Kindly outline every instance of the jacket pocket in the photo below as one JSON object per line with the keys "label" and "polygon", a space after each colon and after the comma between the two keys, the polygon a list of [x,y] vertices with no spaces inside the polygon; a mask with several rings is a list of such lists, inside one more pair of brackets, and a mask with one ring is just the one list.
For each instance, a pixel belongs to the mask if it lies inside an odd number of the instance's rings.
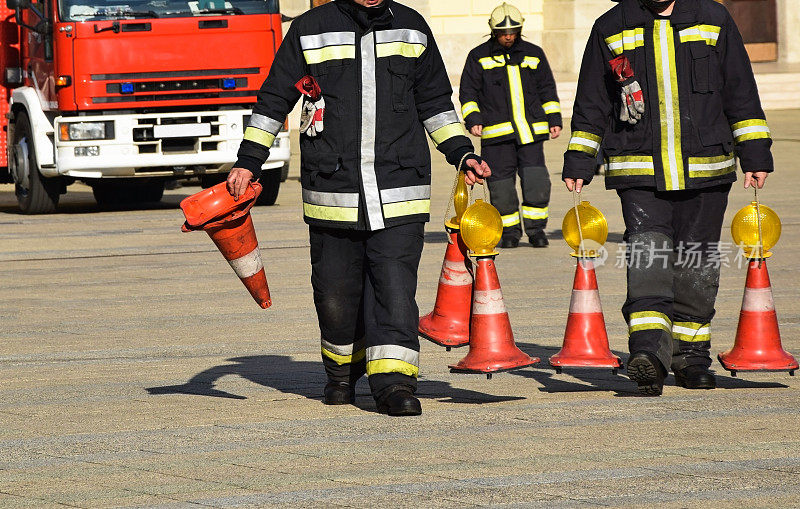
{"label": "jacket pocket", "polygon": [[711,50],[709,46],[704,43],[690,43],[692,62],[692,81],[694,93],[708,93],[713,91],[711,67]]}
{"label": "jacket pocket", "polygon": [[318,176],[322,178],[329,178],[341,168],[341,159],[337,153],[308,150],[309,151],[301,151],[301,165],[303,176],[307,178],[310,184],[314,185]]}
{"label": "jacket pocket", "polygon": [[431,160],[429,150],[412,153],[406,153],[398,155],[398,162],[400,167],[403,171],[414,170],[420,178],[430,177],[431,173]]}
{"label": "jacket pocket", "polygon": [[701,144],[705,148],[709,148],[717,146],[721,146],[726,154],[731,152],[733,149],[733,138],[730,129],[726,126],[719,126],[713,127],[699,127],[699,136]]}
{"label": "jacket pocket", "polygon": [[391,77],[391,96],[393,111],[398,112],[407,112],[410,107],[411,80],[410,76],[412,69],[413,62],[408,58],[399,56],[389,57],[388,69]]}

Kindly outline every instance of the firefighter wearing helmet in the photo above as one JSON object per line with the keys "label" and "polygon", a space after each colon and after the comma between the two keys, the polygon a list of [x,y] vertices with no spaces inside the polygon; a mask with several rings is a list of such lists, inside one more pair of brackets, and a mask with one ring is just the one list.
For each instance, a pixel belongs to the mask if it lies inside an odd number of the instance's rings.
{"label": "firefighter wearing helmet", "polygon": [[[551,184],[543,153],[543,141],[559,137],[562,125],[561,110],[551,69],[541,48],[520,38],[524,20],[518,8],[504,2],[492,11],[489,21],[492,34],[489,40],[476,47],[468,54],[460,83],[460,101],[466,126],[473,135],[481,138],[482,156],[492,169],[492,176],[488,179],[491,201],[501,214],[504,227],[500,246],[504,248],[517,247],[522,236],[522,224],[531,244],[535,247],[545,247],[549,244],[544,230],[547,224]],[[516,188],[516,174],[521,179],[522,195],[521,215]]]}
{"label": "firefighter wearing helmet", "polygon": [[643,395],[660,396],[668,369],[675,373],[676,384],[689,389],[714,389],[716,380],[710,371],[710,328],[719,282],[721,228],[731,186],[737,178],[737,160],[744,174],[744,187],[763,186],[768,173],[772,171],[771,139],[750,62],[739,32],[726,7],[712,0],[622,0],[595,22],[585,52],[578,82],[569,146],[564,159],[563,178],[569,191],[586,186],[593,178],[598,150],[602,147],[606,162],[605,185],[619,194],[626,228],[625,239],[628,245],[627,298],[622,310],[629,327],[628,373]]}

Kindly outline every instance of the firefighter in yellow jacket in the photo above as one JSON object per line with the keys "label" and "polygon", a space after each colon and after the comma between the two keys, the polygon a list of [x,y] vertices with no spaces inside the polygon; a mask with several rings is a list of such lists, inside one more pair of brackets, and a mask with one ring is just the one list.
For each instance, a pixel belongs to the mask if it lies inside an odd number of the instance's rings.
{"label": "firefighter in yellow jacket", "polygon": [[[481,136],[482,156],[491,167],[493,175],[488,181],[492,204],[497,208],[503,219],[504,228],[500,246],[506,248],[517,247],[522,234],[521,219],[530,242],[535,247],[546,247],[548,243],[544,230],[547,223],[551,184],[544,157],[543,142],[549,138],[558,138],[562,127],[561,110],[551,69],[541,48],[521,39],[521,33],[524,20],[519,10],[504,2],[492,12],[489,22],[492,32],[491,38],[471,51],[467,57],[460,84],[460,101],[466,126],[474,136]],[[522,191],[522,219],[520,215],[516,186],[516,173],[520,176]]]}

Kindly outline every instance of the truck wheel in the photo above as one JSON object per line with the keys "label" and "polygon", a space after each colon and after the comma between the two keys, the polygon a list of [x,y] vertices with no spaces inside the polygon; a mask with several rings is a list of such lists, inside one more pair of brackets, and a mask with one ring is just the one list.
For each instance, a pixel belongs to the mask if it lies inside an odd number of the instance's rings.
{"label": "truck wheel", "polygon": [[132,196],[135,203],[152,203],[159,202],[162,200],[165,187],[165,183],[162,179],[157,181],[153,181],[140,184],[133,184],[136,186]]}
{"label": "truck wheel", "polygon": [[226,181],[228,173],[213,173],[209,174],[201,175],[200,178],[201,188],[206,189],[218,184]]}
{"label": "truck wheel", "polygon": [[157,202],[161,201],[164,191],[164,181],[160,180],[147,182],[138,182],[129,180],[121,181],[108,181],[100,180],[92,185],[93,193],[98,205],[114,207],[114,206],[127,205],[142,203]]}
{"label": "truck wheel", "polygon": [[281,170],[281,182],[285,182],[287,180],[290,168],[290,162],[285,162]]}
{"label": "truck wheel", "polygon": [[264,169],[259,181],[262,185],[263,189],[256,202],[257,205],[263,205],[270,206],[275,204],[280,187],[282,169],[280,168]]}
{"label": "truck wheel", "polygon": [[33,143],[32,131],[27,113],[20,112],[16,117],[14,132],[13,146],[10,152],[14,160],[12,173],[15,184],[15,192],[19,206],[23,214],[42,214],[55,212],[59,199],[61,187],[61,181],[57,178],[44,178],[38,170]]}

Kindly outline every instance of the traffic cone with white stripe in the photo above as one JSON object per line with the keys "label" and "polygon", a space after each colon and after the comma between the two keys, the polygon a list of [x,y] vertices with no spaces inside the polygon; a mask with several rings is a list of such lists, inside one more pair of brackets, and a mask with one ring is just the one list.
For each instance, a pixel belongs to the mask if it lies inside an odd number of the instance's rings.
{"label": "traffic cone with white stripe", "polygon": [[448,366],[453,373],[482,373],[491,378],[492,373],[515,369],[538,363],[541,359],[529,356],[516,347],[508,314],[505,306],[493,256],[486,256],[476,258],[476,268],[469,336],[469,353],[455,365]]}
{"label": "traffic cone with white stripe", "polygon": [[440,276],[436,299],[433,311],[425,316],[420,317],[418,329],[419,335],[441,346],[446,347],[448,351],[453,347],[459,347],[469,344],[469,327],[473,279],[471,272],[471,267],[466,256],[467,249],[461,238],[457,228],[446,227],[450,240],[447,246]]}
{"label": "traffic cone with white stripe", "polygon": [[737,371],[789,371],[791,376],[798,367],[798,361],[782,348],[781,339],[769,276],[765,260],[750,259],[737,332],[733,348],[718,355],[719,362],[735,376]]}
{"label": "traffic cone with white stripe", "polygon": [[181,230],[185,232],[201,230],[206,231],[257,303],[264,309],[272,305],[264,268],[250,211],[262,190],[261,185],[257,182],[250,183],[244,195],[236,202],[228,192],[224,182],[184,199],[180,205],[187,220]]}
{"label": "traffic cone with white stripe", "polygon": [[601,305],[594,264],[591,258],[578,258],[565,334],[562,349],[556,354],[550,357],[549,363],[559,374],[564,367],[611,368],[614,374],[622,365],[621,359],[610,351],[605,323]]}

